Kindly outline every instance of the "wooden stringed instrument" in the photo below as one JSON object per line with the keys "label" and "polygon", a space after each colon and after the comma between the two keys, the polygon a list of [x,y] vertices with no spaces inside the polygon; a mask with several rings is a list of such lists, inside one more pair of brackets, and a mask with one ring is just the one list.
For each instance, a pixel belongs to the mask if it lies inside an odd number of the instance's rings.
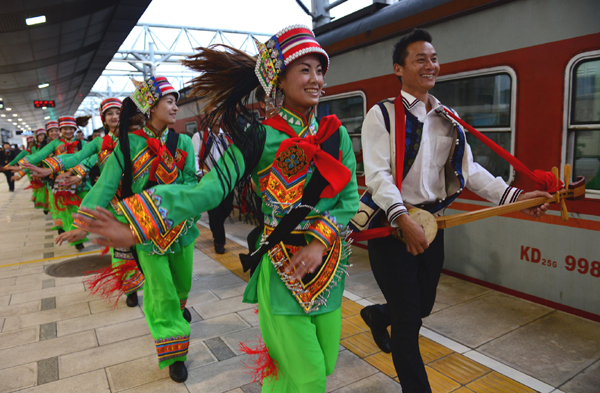
{"label": "wooden stringed instrument", "polygon": [[[540,197],[524,200],[504,205],[491,207],[469,212],[453,215],[436,217],[427,211],[413,207],[408,210],[410,217],[424,228],[426,237],[430,244],[435,238],[438,230],[447,228],[483,219],[513,212],[541,205],[545,203],[561,203],[561,217],[564,221],[568,221],[568,212],[566,206],[565,199],[575,200],[584,197],[585,193],[585,177],[579,176],[574,183],[569,184],[569,180],[571,175],[571,167],[568,163],[565,167],[565,187],[554,194],[552,198]],[[404,242],[402,232],[399,228],[391,234]],[[557,185],[560,184],[558,178],[558,168],[554,167],[552,171],[557,181]]]}

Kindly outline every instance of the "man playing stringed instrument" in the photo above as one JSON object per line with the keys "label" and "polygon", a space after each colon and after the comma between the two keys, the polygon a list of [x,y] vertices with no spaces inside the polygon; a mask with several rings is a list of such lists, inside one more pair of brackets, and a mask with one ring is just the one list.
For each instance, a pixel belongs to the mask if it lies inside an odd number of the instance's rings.
{"label": "man playing stringed instrument", "polygon": [[[407,206],[415,206],[440,217],[466,186],[481,197],[499,205],[541,196],[552,197],[547,192],[537,191],[525,193],[508,185],[499,177],[494,178],[490,173],[474,161],[462,127],[448,115],[441,103],[428,92],[435,84],[440,67],[430,33],[416,28],[396,44],[393,56],[394,72],[402,82],[402,91],[397,99],[384,100],[370,109],[363,123],[362,138],[366,184],[372,195],[372,207],[381,209],[382,215],[371,215],[369,229],[389,225],[402,231],[404,243],[392,235],[369,240],[369,256],[373,273],[387,301],[386,305],[369,306],[361,311],[361,316],[370,327],[377,344],[385,352],[390,352],[404,393],[431,391],[419,349],[418,338],[422,318],[429,315],[435,302],[436,290],[444,260],[443,229],[430,244],[423,228],[408,213]],[[521,211],[531,216],[538,217],[544,214],[549,205],[545,204]],[[391,323],[392,329],[391,340],[386,329]]]}

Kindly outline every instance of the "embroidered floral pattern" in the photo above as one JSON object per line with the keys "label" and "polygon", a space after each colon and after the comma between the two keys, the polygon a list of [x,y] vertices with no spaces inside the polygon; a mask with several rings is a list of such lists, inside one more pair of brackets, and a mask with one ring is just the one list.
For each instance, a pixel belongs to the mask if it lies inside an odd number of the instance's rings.
{"label": "embroidered floral pattern", "polygon": [[276,162],[282,174],[289,178],[301,172],[308,163],[307,158],[302,149],[299,148],[297,144],[292,146],[278,156]]}

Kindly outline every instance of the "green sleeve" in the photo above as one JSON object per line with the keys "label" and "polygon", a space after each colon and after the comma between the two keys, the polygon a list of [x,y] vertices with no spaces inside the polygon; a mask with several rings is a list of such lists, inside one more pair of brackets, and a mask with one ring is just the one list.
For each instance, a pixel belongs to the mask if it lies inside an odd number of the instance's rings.
{"label": "green sleeve", "polygon": [[[243,156],[237,147],[231,145],[213,168],[198,184],[180,184],[160,185],[120,201],[119,205],[125,216],[136,232],[141,242],[146,242],[159,234],[165,234],[173,227],[190,218],[199,215],[203,212],[217,207],[221,202],[232,190],[243,174],[245,169]],[[195,175],[195,167],[193,149],[190,143],[190,150],[192,154],[188,153],[185,171]]]}
{"label": "green sleeve", "polygon": [[30,153],[26,150],[22,150],[14,159],[7,164],[7,165],[12,166],[16,164],[24,157],[29,155]]}
{"label": "green sleeve", "polygon": [[[73,154],[65,155],[61,155],[60,159],[63,169],[67,169],[75,167],[81,163],[87,158],[97,154],[100,150],[102,142],[102,138],[96,138],[90,143],[85,144],[81,150]],[[53,165],[48,165],[45,161],[46,166],[53,168]]]}
{"label": "green sleeve", "polygon": [[187,154],[186,161],[182,172],[183,182],[182,184],[189,185],[194,185],[198,183],[198,177],[196,176],[195,163],[195,153],[192,142],[190,138],[185,138],[183,142],[183,149]]}
{"label": "green sleeve", "polygon": [[122,166],[119,162],[123,162],[123,157],[121,152],[119,149],[115,149],[108,159],[102,172],[98,180],[82,201],[81,206],[92,209],[98,206],[105,208],[107,207],[119,188],[119,184],[122,177]]}
{"label": "green sleeve", "polygon": [[59,139],[55,139],[40,150],[34,154],[29,155],[23,159],[25,161],[33,165],[37,165],[44,159],[54,152],[54,150],[62,143]]}
{"label": "green sleeve", "polygon": [[95,154],[91,156],[86,158],[81,162],[77,165],[71,168],[70,167],[70,171],[82,177],[86,177],[91,168],[98,163],[98,156],[99,155]]}

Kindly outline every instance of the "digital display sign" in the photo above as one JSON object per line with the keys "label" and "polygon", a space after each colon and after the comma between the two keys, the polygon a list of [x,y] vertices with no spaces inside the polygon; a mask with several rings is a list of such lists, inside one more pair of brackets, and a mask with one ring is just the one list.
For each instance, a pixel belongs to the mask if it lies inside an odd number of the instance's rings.
{"label": "digital display sign", "polygon": [[51,107],[55,107],[55,101],[53,100],[34,100],[34,107],[36,108]]}

